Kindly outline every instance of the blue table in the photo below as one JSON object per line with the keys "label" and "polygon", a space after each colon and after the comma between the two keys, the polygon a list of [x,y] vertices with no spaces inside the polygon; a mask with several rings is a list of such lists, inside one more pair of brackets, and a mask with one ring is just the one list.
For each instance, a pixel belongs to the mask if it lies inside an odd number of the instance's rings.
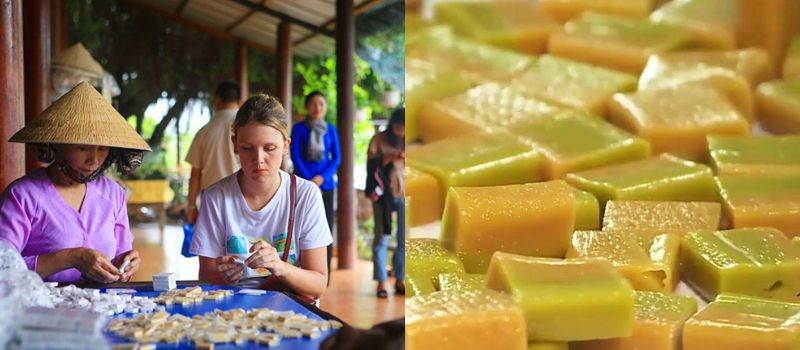
{"label": "blue table", "polygon": [[[312,306],[300,302],[283,293],[268,291],[264,295],[256,296],[240,294],[235,294],[239,287],[200,285],[204,291],[227,289],[234,291],[234,295],[219,301],[205,300],[201,303],[189,306],[174,305],[166,306],[166,311],[172,314],[181,314],[189,317],[215,311],[213,309],[227,310],[239,308],[247,310],[258,308],[267,308],[278,311],[293,311],[298,314],[304,315],[311,319],[321,320],[335,318]],[[270,347],[270,349],[318,349],[323,340],[336,331],[332,329],[321,333],[320,337],[316,339],[300,338],[289,339],[283,338],[278,347]],[[238,346],[232,343],[228,344],[215,344],[215,349],[263,349],[267,347],[254,342],[249,342],[242,346]],[[121,286],[119,287],[134,289],[138,291],[135,296],[157,297],[161,292],[153,290],[152,286]],[[194,347],[191,342],[185,341],[179,344],[157,343],[157,349],[193,349]],[[105,330],[105,335],[110,344],[125,343],[131,343],[132,341],[119,337]],[[136,316],[134,314],[123,314],[115,316],[115,318]],[[192,287],[189,285],[179,285],[178,289]],[[103,292],[115,288],[102,288]]]}

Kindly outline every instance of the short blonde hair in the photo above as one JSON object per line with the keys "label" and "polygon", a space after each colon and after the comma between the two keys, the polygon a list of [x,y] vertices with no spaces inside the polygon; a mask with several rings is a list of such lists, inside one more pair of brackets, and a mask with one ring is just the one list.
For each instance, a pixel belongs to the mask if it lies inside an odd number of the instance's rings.
{"label": "short blonde hair", "polygon": [[285,140],[289,139],[288,125],[285,110],[279,101],[274,97],[263,94],[256,94],[246,100],[239,110],[233,123],[232,128],[233,134],[236,135],[239,129],[250,122],[254,121],[273,128],[279,131]]}

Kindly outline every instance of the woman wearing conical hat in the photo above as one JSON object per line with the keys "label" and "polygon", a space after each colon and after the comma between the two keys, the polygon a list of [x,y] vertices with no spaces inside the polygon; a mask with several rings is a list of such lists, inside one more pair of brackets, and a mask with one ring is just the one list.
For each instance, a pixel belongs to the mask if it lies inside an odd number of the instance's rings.
{"label": "woman wearing conical hat", "polygon": [[140,265],[139,255],[132,247],[133,236],[129,228],[124,190],[119,185],[102,175],[113,163],[122,174],[131,174],[141,163],[142,152],[151,150],[147,144],[112,106],[89,83],[80,83],[39,115],[35,120],[15,134],[9,141],[34,144],[38,160],[51,164],[43,169],[37,169],[10,184],[0,198],[0,238],[10,243],[20,252],[29,268],[39,274],[45,281],[64,282],[77,282],[84,279],[100,282],[128,281]]}

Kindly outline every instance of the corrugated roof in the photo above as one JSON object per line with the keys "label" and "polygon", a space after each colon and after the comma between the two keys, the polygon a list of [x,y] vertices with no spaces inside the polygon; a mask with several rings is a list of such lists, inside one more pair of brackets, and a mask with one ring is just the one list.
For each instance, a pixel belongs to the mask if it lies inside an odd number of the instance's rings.
{"label": "corrugated roof", "polygon": [[[245,40],[262,49],[277,49],[277,26],[283,20],[290,21],[294,54],[307,57],[311,57],[332,52],[335,48],[335,42],[332,38],[335,19],[335,0],[128,0],[132,3],[205,30],[209,30]],[[382,0],[355,0],[356,14],[384,1]]]}

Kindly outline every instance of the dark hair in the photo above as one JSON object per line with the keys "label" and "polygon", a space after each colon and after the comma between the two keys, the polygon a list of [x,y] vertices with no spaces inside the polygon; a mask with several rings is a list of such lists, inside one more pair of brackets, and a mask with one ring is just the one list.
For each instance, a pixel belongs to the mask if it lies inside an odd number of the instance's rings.
{"label": "dark hair", "polygon": [[[120,174],[128,176],[132,175],[135,171],[142,163],[143,151],[116,147],[110,147],[109,153],[102,166],[106,168],[113,164],[117,165],[116,169]],[[38,161],[44,163],[52,163],[56,157],[56,151],[52,144],[42,143],[34,143],[35,156]]]}
{"label": "dark hair", "polygon": [[216,87],[215,94],[216,97],[219,97],[222,102],[227,103],[239,102],[241,95],[241,90],[239,84],[235,82],[231,81],[223,81]]}
{"label": "dark hair", "polygon": [[390,127],[395,124],[405,124],[405,109],[402,107],[394,110],[391,115],[390,119],[389,124]]}
{"label": "dark hair", "polygon": [[254,121],[274,128],[280,132],[286,141],[289,137],[288,128],[288,124],[284,108],[276,98],[263,94],[256,94],[246,100],[237,113],[231,129],[236,136],[238,130],[249,122]]}
{"label": "dark hair", "polygon": [[399,124],[404,126],[405,122],[405,112],[404,108],[399,108],[394,110],[390,118],[389,124],[385,131],[384,131],[389,144],[395,147],[400,147],[404,148],[405,138],[398,138],[394,133],[392,129],[393,125]]}
{"label": "dark hair", "polygon": [[316,90],[306,95],[305,100],[305,104],[303,105],[307,106],[310,102],[312,98],[316,96],[320,96],[324,101],[325,99],[325,97],[323,93],[317,90]]}

